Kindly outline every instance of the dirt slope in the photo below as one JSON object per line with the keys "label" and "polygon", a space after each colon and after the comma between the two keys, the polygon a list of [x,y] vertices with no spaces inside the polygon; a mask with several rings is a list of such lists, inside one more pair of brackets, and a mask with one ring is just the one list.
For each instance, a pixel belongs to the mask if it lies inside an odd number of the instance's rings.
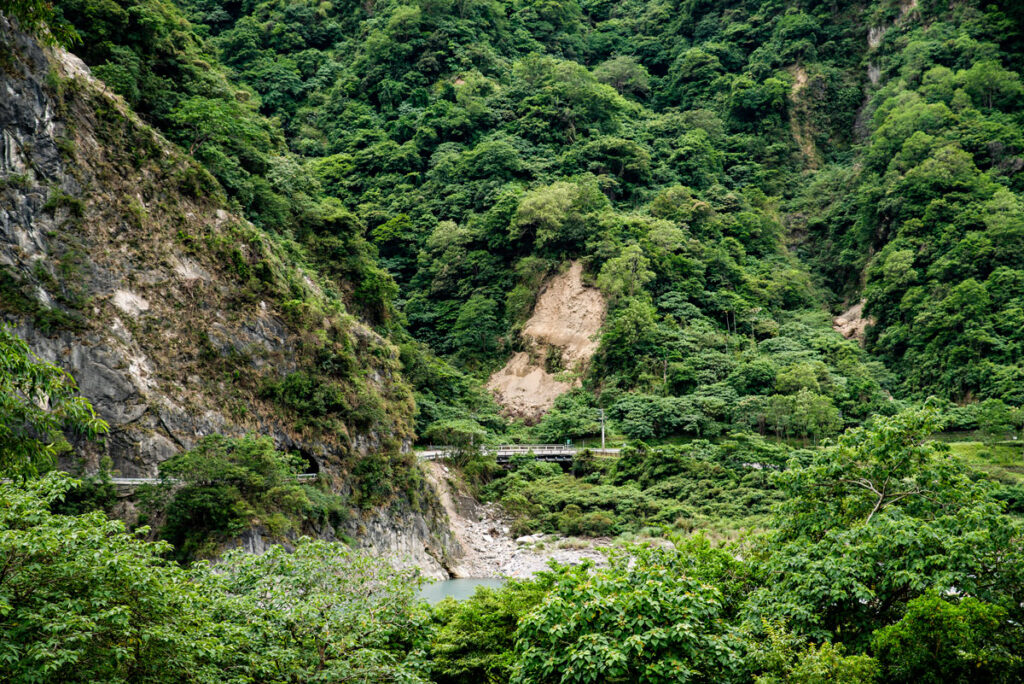
{"label": "dirt slope", "polygon": [[555,372],[562,370],[580,374],[598,347],[597,336],[606,314],[606,304],[599,291],[584,284],[582,280],[582,264],[574,261],[568,270],[550,278],[542,290],[531,317],[523,328],[522,335],[526,351],[516,353],[501,370],[492,375],[487,385],[510,415],[523,418],[528,422],[535,422],[551,407],[558,396],[578,384],[578,380],[559,379]]}

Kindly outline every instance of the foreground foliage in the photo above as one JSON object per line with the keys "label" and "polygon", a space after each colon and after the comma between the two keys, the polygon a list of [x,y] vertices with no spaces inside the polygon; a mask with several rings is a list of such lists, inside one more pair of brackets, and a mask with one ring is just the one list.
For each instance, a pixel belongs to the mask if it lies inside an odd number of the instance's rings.
{"label": "foreground foliage", "polygon": [[434,608],[433,615],[435,630],[429,639],[428,655],[432,680],[441,684],[469,681],[492,684],[508,682],[518,659],[514,652],[516,628],[521,617],[534,609],[545,596],[559,576],[557,571],[539,573],[529,580],[510,580],[500,588],[479,587],[474,595],[463,601],[447,599]]}
{"label": "foreground foliage", "polygon": [[517,634],[516,663],[511,681],[525,683],[580,681],[695,682],[724,681],[735,678],[740,659],[739,644],[728,632],[721,593],[714,587],[686,576],[685,563],[675,553],[650,549],[635,549],[631,555],[615,556],[608,568],[592,571],[587,565],[565,572],[537,609],[528,614],[520,624]]}
{"label": "foreground foliage", "polygon": [[1020,545],[1024,530],[1020,521],[1004,514],[989,482],[971,482],[965,469],[942,445],[925,440],[935,428],[933,411],[913,411],[879,422],[871,429],[850,430],[834,447],[818,452],[806,467],[791,467],[779,478],[786,496],[776,516],[763,561],[767,582],[750,600],[756,610],[785,620],[789,625],[817,638],[838,638],[851,647],[862,647],[872,631],[900,620],[909,601],[929,591],[956,596],[970,596],[1007,609],[1011,620],[1020,621],[1024,586],[1024,558]]}
{"label": "foreground foliage", "polygon": [[202,642],[196,600],[180,570],[161,556],[171,548],[164,543],[147,543],[126,532],[123,522],[110,520],[100,511],[77,516],[51,515],[49,505],[63,496],[73,484],[67,476],[52,473],[21,486],[0,482],[0,565],[5,568],[0,583],[0,678],[13,682],[68,682],[123,681],[158,682],[186,678],[193,668]]}
{"label": "foreground foliage", "polygon": [[226,553],[216,565],[200,564],[186,570],[164,558],[171,546],[163,542],[146,542],[100,512],[69,516],[50,513],[50,506],[75,484],[65,475],[51,474],[22,486],[0,482],[0,628],[0,678],[13,682],[252,682],[337,681],[352,678],[374,681],[423,681],[420,668],[408,655],[422,631],[424,617],[413,607],[419,580],[415,572],[397,573],[382,562],[355,554],[340,545],[302,539],[291,554],[278,545],[260,557],[238,551]]}
{"label": "foreground foliage", "polygon": [[[523,612],[515,639],[515,676],[521,681],[752,681],[766,682],[869,681],[1015,681],[1024,675],[1024,661],[1011,645],[1021,638],[1024,557],[1021,550],[1024,528],[1020,519],[1004,513],[996,484],[973,480],[943,445],[926,439],[936,427],[937,410],[929,408],[876,419],[871,427],[849,431],[833,446],[801,454],[773,478],[785,495],[766,526],[771,532],[718,547],[701,538],[678,540],[675,549],[639,549],[612,558],[608,569],[562,568],[539,605]],[[494,663],[507,657],[508,647],[496,644],[489,657]]]}
{"label": "foreground foliage", "polygon": [[214,565],[199,564],[190,570],[190,577],[203,601],[209,619],[208,636],[219,648],[205,665],[206,681],[326,682],[353,681],[423,682],[422,667],[414,653],[420,645],[425,615],[413,606],[421,580],[416,569],[397,573],[383,561],[356,554],[337,544],[303,539],[292,553],[277,545],[260,556],[238,550],[228,552]]}

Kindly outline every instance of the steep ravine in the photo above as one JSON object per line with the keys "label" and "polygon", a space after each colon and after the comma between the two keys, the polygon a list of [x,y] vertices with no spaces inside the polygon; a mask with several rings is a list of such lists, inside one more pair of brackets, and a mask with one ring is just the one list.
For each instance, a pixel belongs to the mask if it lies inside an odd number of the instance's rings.
{"label": "steep ravine", "polygon": [[589,559],[599,565],[604,563],[605,557],[598,549],[609,544],[609,539],[562,538],[557,536],[533,535],[516,539],[510,536],[509,522],[498,506],[480,504],[459,486],[456,473],[440,462],[430,461],[422,463],[427,480],[434,489],[447,515],[449,528],[462,553],[447,566],[453,578],[494,578],[498,577],[525,578],[547,568],[548,561],[553,560],[563,564],[576,564]]}

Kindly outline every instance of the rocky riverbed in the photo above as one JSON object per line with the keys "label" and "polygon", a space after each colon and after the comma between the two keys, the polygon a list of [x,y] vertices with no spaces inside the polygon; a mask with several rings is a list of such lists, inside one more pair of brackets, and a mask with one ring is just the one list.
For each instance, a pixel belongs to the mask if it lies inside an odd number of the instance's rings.
{"label": "rocky riverbed", "polygon": [[449,519],[451,532],[461,547],[462,553],[447,569],[454,578],[478,578],[497,577],[526,578],[538,571],[546,569],[549,559],[565,564],[575,564],[590,560],[601,566],[606,560],[599,549],[612,544],[609,538],[580,538],[551,535],[536,535],[514,538],[510,534],[509,521],[498,506],[491,504],[482,504],[462,491],[455,481],[454,473],[441,462],[424,462],[423,466],[428,480],[434,488]]}

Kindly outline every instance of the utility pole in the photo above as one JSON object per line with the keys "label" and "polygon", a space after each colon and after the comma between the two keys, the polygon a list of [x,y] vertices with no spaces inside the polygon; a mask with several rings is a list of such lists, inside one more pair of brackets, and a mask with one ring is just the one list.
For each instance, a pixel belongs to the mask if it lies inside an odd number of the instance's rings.
{"label": "utility pole", "polygon": [[605,449],[605,421],[604,408],[599,409],[601,422],[601,447],[602,453]]}

